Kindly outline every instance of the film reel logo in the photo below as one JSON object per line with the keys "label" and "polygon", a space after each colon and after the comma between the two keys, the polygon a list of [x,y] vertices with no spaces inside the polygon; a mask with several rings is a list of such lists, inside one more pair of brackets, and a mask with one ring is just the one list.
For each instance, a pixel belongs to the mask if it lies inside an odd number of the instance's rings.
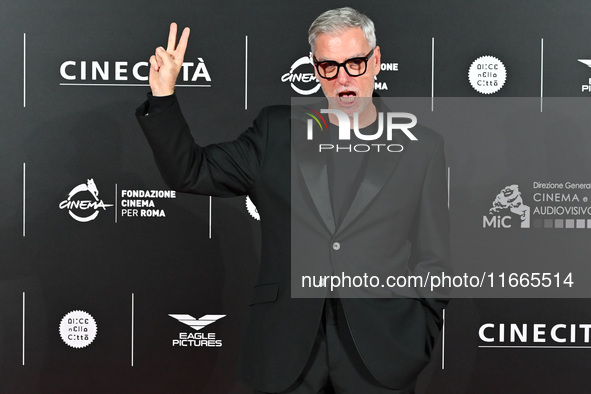
{"label": "film reel logo", "polygon": [[[71,190],[66,200],[62,201],[59,205],[60,210],[67,209],[70,216],[78,222],[87,222],[95,220],[101,210],[105,211],[107,207],[112,207],[114,204],[105,204],[102,200],[98,198],[99,192],[94,180],[91,178],[85,183],[78,185]],[[89,194],[92,199],[86,198]]]}

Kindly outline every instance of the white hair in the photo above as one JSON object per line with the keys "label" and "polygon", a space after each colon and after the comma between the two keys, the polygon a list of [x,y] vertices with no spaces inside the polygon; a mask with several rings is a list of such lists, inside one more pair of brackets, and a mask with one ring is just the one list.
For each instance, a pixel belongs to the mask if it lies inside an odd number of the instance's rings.
{"label": "white hair", "polygon": [[349,28],[360,27],[364,34],[370,47],[373,48],[376,46],[376,39],[374,22],[365,15],[350,7],[345,7],[336,9],[329,10],[321,14],[311,25],[308,32],[309,33],[308,40],[313,53],[315,42],[319,34],[333,34],[341,32]]}

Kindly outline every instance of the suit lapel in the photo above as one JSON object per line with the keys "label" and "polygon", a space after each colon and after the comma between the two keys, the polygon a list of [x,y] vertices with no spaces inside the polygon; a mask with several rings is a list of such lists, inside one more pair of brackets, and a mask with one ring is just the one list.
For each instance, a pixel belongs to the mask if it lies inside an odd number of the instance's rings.
{"label": "suit lapel", "polygon": [[[311,142],[305,139],[306,119],[304,114],[291,119],[297,124],[292,124],[292,159],[296,162],[310,196],[324,224],[330,233],[334,234],[336,230],[335,221],[333,214],[329,188],[326,154],[318,152],[313,146]],[[327,139],[327,135],[322,135],[322,140]]]}
{"label": "suit lapel", "polygon": [[335,221],[333,213],[330,195],[326,160],[320,160],[321,156],[317,154],[314,161],[310,157],[304,158],[298,157],[299,166],[310,195],[319,214],[326,227],[332,235],[335,233]]}
{"label": "suit lapel", "polygon": [[399,144],[403,146],[403,151],[399,153],[395,153],[386,151],[375,152],[371,152],[365,171],[358,189],[346,215],[337,231],[337,233],[348,227],[368,206],[384,186],[390,177],[392,177],[398,166],[408,143],[408,138],[404,137],[400,131],[393,136],[392,144]]}

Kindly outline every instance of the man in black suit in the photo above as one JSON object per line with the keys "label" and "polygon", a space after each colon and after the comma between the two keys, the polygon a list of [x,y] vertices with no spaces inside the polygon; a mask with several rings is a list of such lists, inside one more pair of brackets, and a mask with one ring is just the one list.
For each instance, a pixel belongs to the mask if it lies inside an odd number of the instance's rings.
{"label": "man in black suit", "polygon": [[[418,127],[412,130],[418,141],[411,141],[400,129],[391,136],[403,152],[382,154],[326,155],[294,149],[294,161],[291,157],[296,124],[306,125],[288,106],[264,107],[250,128],[234,141],[201,147],[195,144],[174,94],[174,87],[188,42],[189,30],[185,28],[176,46],[177,26],[172,23],[167,48],[159,47],[151,58],[150,83],[152,93],[136,114],[151,147],[162,176],[171,188],[184,192],[225,197],[248,194],[256,205],[261,218],[262,236],[262,258],[257,282],[254,286],[242,359],[242,378],[259,393],[412,393],[418,374],[430,359],[431,351],[442,324],[442,313],[446,299],[428,297],[419,291],[401,298],[388,291],[350,299],[343,288],[332,293],[324,291],[321,297],[292,298],[292,274],[308,268],[335,275],[363,272],[400,275],[410,272],[422,276],[443,271],[449,259],[449,224],[446,199],[445,167],[442,138],[434,132]],[[375,77],[380,69],[381,50],[376,44],[373,21],[349,7],[324,12],[310,27],[309,37],[316,73],[328,102],[330,130],[336,129],[340,113],[358,121],[358,130],[368,130],[375,126],[381,109],[372,98]],[[299,259],[313,264],[292,268],[290,261]]]}

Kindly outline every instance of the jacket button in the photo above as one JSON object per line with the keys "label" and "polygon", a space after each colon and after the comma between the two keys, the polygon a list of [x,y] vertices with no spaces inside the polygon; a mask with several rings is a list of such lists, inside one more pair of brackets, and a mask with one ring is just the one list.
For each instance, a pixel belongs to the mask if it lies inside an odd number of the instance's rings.
{"label": "jacket button", "polygon": [[332,246],[334,250],[339,250],[340,248],[340,243],[338,242],[334,242]]}

